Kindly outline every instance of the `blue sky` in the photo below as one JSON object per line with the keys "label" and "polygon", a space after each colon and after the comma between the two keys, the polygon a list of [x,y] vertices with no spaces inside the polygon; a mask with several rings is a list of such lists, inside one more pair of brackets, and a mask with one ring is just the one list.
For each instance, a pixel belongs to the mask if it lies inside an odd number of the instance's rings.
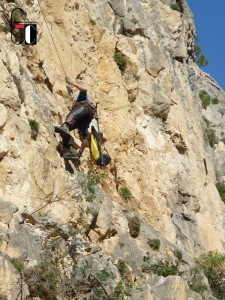
{"label": "blue sky", "polygon": [[188,3],[194,16],[195,24],[197,31],[197,35],[200,39],[200,43],[199,43],[202,47],[202,51],[209,61],[208,66],[202,68],[205,72],[209,74],[218,82],[221,87],[225,90],[225,0],[187,0]]}

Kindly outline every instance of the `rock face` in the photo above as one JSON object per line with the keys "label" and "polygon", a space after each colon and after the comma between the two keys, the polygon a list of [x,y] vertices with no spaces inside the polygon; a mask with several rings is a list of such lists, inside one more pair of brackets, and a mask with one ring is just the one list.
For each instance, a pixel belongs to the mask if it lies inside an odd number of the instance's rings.
{"label": "rock face", "polygon": [[[14,45],[9,33],[0,32],[0,65],[1,71],[0,98],[0,249],[3,254],[1,262],[12,280],[22,279],[25,283],[23,298],[27,295],[48,299],[49,291],[45,285],[40,295],[32,284],[43,280],[31,274],[44,274],[41,264],[44,251],[46,262],[59,264],[60,276],[71,274],[71,290],[74,284],[79,286],[78,292],[71,293],[69,299],[100,299],[107,296],[119,299],[201,299],[200,295],[189,289],[191,269],[195,266],[194,258],[204,252],[212,250],[224,251],[225,240],[224,229],[224,218],[225,208],[216,187],[216,183],[225,181],[224,135],[225,129],[225,93],[211,77],[200,70],[194,61],[193,52],[195,32],[193,18],[186,1],[176,1],[180,8],[180,12],[170,8],[171,1],[144,0],[138,1],[94,0],[65,0],[61,1],[43,0],[40,7],[37,1],[17,1],[13,4],[3,0],[0,7],[7,17],[15,6],[23,7],[30,19],[38,23],[38,42],[36,46]],[[107,141],[106,145],[113,160],[112,165],[104,171],[109,175],[106,180],[95,178],[95,188],[90,180],[90,172],[93,168],[86,149],[78,172],[75,165],[63,160],[60,154],[60,138],[53,133],[53,125],[62,123],[71,105],[71,100],[67,94],[64,79],[65,74],[87,86],[90,99],[99,103],[100,126]],[[186,278],[175,276],[164,277],[143,272],[143,265],[150,252],[151,262],[166,261],[185,269]],[[199,91],[206,91],[214,101],[206,107],[200,102]],[[122,72],[113,56],[118,52],[126,61],[126,68]],[[183,253],[185,265],[179,265],[173,252],[178,249]],[[10,262],[14,257],[22,262],[22,269],[16,271]],[[121,188],[128,188],[132,195],[124,199],[121,195]],[[150,240],[160,240],[158,251],[149,246]],[[206,279],[204,279],[207,287],[203,297],[213,299]],[[2,298],[14,299],[11,292],[2,291]],[[63,287],[59,298],[66,299]],[[53,46],[49,31],[55,41]],[[8,279],[1,284],[10,284]],[[38,123],[38,131],[33,125]]]}

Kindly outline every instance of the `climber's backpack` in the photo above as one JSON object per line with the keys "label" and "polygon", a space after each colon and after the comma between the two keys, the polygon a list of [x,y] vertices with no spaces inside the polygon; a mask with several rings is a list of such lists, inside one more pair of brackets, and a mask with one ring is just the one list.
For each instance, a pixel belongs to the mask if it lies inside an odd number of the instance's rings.
{"label": "climber's backpack", "polygon": [[102,147],[101,142],[100,134],[98,125],[96,119],[94,119],[91,124],[91,133],[90,148],[92,156],[98,166],[106,166],[111,162],[111,158],[107,151],[105,147]]}

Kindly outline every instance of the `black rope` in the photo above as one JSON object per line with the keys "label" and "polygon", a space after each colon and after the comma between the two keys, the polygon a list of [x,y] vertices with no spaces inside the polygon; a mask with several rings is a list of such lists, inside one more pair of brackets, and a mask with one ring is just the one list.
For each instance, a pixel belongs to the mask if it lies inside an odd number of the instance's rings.
{"label": "black rope", "polygon": [[40,8],[42,14],[46,25],[49,33],[50,35],[54,46],[60,62],[65,76],[66,76],[66,73],[64,68],[59,54],[56,47],[54,40],[49,28],[44,14],[41,7],[40,2],[41,1],[37,0],[38,2],[38,4]]}

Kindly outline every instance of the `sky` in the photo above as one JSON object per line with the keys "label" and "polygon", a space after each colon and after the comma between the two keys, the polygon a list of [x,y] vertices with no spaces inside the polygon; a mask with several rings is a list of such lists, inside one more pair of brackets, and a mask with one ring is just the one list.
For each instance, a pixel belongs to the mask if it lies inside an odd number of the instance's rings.
{"label": "sky", "polygon": [[204,55],[205,55],[209,62],[208,66],[202,68],[203,72],[204,71],[214,78],[219,85],[225,90],[225,0],[187,0],[190,8],[194,16],[195,24],[198,36],[200,40],[199,44],[202,46],[202,51]]}

